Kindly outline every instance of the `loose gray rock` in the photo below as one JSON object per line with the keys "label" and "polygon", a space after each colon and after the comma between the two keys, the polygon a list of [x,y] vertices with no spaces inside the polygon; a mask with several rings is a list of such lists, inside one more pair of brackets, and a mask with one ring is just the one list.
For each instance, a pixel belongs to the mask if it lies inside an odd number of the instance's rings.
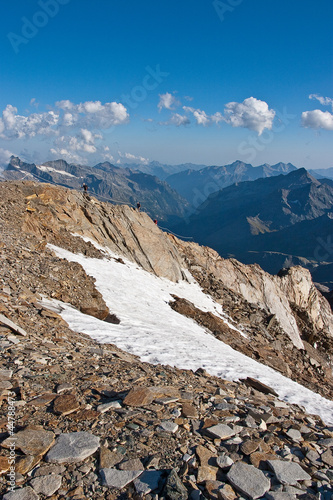
{"label": "loose gray rock", "polygon": [[142,474],[143,470],[137,471],[123,471],[115,469],[100,469],[100,473],[102,480],[102,484],[110,488],[114,488],[121,489],[130,483],[135,479]]}
{"label": "loose gray rock", "polygon": [[228,456],[224,454],[219,455],[216,460],[217,464],[221,469],[225,469],[231,467],[232,464],[233,466],[234,461]]}
{"label": "loose gray rock", "polygon": [[137,493],[145,495],[158,488],[161,477],[163,473],[162,471],[154,470],[149,470],[142,473],[139,477],[134,480],[134,485]]}
{"label": "loose gray rock", "polygon": [[73,463],[80,462],[94,453],[98,449],[100,441],[99,437],[95,436],[88,432],[84,431],[85,432],[74,432],[66,434],[61,434],[57,439],[55,444],[48,453],[45,458],[46,461],[52,463]]}
{"label": "loose gray rock", "polygon": [[333,438],[325,438],[327,439],[322,439],[318,441],[318,444],[321,446],[323,446],[327,448],[333,447]]}
{"label": "loose gray rock", "polygon": [[292,485],[296,485],[298,480],[311,480],[311,476],[304,471],[301,466],[294,462],[290,462],[278,460],[268,460],[267,462],[268,464],[275,474],[279,482],[283,484]]}
{"label": "loose gray rock", "polygon": [[277,491],[279,492],[272,492],[266,493],[265,498],[268,500],[295,500],[297,499],[296,495],[291,494],[287,492],[283,492]]}
{"label": "loose gray rock", "polygon": [[32,476],[34,477],[47,476],[51,474],[60,475],[58,474],[63,474],[66,470],[67,469],[63,466],[59,465],[47,465],[45,466],[39,467],[33,470]]}
{"label": "loose gray rock", "polygon": [[229,438],[235,435],[235,431],[228,426],[229,425],[222,424],[218,424],[206,429],[206,433],[215,438],[218,438],[224,440]]}
{"label": "loose gray rock", "polygon": [[144,470],[144,468],[143,464],[140,459],[136,458],[128,460],[127,460],[124,462],[123,462],[118,466],[120,470],[125,470],[129,471],[138,470]]}
{"label": "loose gray rock", "polygon": [[257,469],[253,466],[240,462],[233,464],[230,470],[227,475],[227,477],[230,482],[237,490],[246,495],[252,499],[257,499],[264,495],[270,488],[270,480],[265,476],[261,470]]}
{"label": "loose gray rock", "polygon": [[62,476],[58,475],[50,474],[51,475],[37,477],[31,480],[30,483],[33,488],[36,492],[44,495],[48,497],[53,495],[61,486],[62,482]]}
{"label": "loose gray rock", "polygon": [[286,433],[286,435],[292,439],[293,441],[298,442],[302,441],[303,439],[301,434],[300,431],[296,430],[297,429],[290,428]]}
{"label": "loose gray rock", "polygon": [[168,432],[173,433],[177,432],[179,425],[173,422],[174,421],[167,420],[166,421],[162,421],[157,430],[160,431]]}
{"label": "loose gray rock", "polygon": [[3,500],[39,500],[39,497],[30,486],[27,486],[27,487],[15,490],[7,493],[3,496]]}
{"label": "loose gray rock", "polygon": [[175,469],[173,469],[170,473],[168,477],[163,491],[164,495],[167,500],[188,500],[188,493],[185,487],[181,481]]}
{"label": "loose gray rock", "polygon": [[97,407],[97,411],[101,412],[99,413],[104,413],[110,409],[118,409],[122,408],[122,406],[119,401],[113,401],[111,402],[102,404]]}

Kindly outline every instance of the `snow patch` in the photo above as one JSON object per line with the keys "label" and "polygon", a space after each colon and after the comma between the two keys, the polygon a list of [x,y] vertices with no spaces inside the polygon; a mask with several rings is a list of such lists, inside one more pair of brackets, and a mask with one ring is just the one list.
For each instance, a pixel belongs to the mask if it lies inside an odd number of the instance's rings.
{"label": "snow patch", "polygon": [[61,170],[57,170],[51,167],[46,166],[44,165],[40,165],[42,166],[37,166],[38,169],[47,172],[54,172],[74,178],[76,178],[77,177],[65,171]]}
{"label": "snow patch", "polygon": [[285,401],[303,406],[310,413],[319,414],[327,424],[333,424],[333,402],[326,399],[284,376],[272,369],[236,351],[216,338],[192,320],[179,314],[169,306],[173,294],[190,301],[203,311],[212,312],[228,323],[227,319],[220,305],[202,291],[197,283],[180,282],[175,284],[166,279],[154,276],[121,257],[125,264],[117,262],[114,255],[106,248],[100,247],[108,256],[103,259],[95,259],[75,254],[52,245],[47,245],[60,257],[81,264],[87,274],[94,277],[96,281],[95,285],[102,295],[108,307],[121,321],[119,325],[110,324],[84,314],[70,306],[57,301],[50,301],[63,308],[61,315],[73,331],[86,333],[101,343],[112,343],[124,350],[139,356],[145,362],[175,366],[179,368],[196,370],[201,367],[211,374],[232,381],[248,377],[255,378],[272,387],[279,395]]}

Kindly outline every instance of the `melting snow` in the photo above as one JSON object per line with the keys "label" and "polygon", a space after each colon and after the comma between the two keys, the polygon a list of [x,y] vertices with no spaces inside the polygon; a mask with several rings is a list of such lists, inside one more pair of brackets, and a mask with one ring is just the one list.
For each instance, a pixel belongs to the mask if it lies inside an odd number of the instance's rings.
{"label": "melting snow", "polygon": [[65,171],[61,170],[57,170],[51,167],[46,166],[44,165],[40,165],[42,166],[37,166],[38,169],[43,171],[50,172],[54,172],[71,177],[75,177],[73,178],[77,177]]}
{"label": "melting snow", "polygon": [[80,263],[87,273],[95,278],[97,288],[103,296],[106,303],[112,313],[117,315],[121,322],[117,325],[107,323],[90,316],[83,314],[69,305],[54,301],[46,301],[44,306],[57,304],[62,306],[61,316],[75,332],[83,332],[102,343],[112,343],[124,350],[137,355],[145,362],[175,366],[179,368],[196,370],[201,367],[211,374],[229,380],[237,380],[241,378],[253,377],[270,386],[278,393],[280,398],[288,402],[301,405],[310,413],[319,414],[327,424],[333,424],[333,402],[326,399],[264,365],[234,350],[229,346],[218,340],[192,320],[181,315],[172,309],[168,304],[172,299],[171,294],[187,299],[204,311],[210,311],[219,316],[227,322],[227,317],[223,312],[222,307],[202,291],[198,284],[185,282],[173,283],[166,279],[157,277],[143,270],[133,263],[124,260],[125,264],[116,261],[108,250],[104,249],[109,256],[101,260],[78,255],[57,247],[48,245],[59,257]]}

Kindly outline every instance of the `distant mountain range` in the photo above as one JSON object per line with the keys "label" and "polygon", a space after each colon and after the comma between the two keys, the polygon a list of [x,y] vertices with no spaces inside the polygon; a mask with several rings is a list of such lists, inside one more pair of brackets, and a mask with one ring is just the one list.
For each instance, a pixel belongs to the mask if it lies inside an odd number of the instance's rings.
{"label": "distant mountain range", "polygon": [[309,170],[309,173],[318,179],[321,179],[325,178],[333,180],[333,167],[325,169],[321,169]]}
{"label": "distant mountain range", "polygon": [[327,274],[333,263],[333,189],[330,182],[317,180],[304,169],[297,169],[288,174],[238,183],[223,189],[211,195],[188,220],[174,227],[174,230],[180,234],[191,236],[200,243],[212,247],[224,257],[233,256],[245,263],[258,263],[268,272],[277,273],[281,267],[299,264],[306,266],[320,277],[320,282],[332,287],[333,277]]}
{"label": "distant mountain range", "polygon": [[142,172],[158,177],[162,180],[166,180],[166,178],[173,174],[176,174],[185,170],[199,170],[207,167],[204,165],[189,163],[175,165],[163,164],[157,161],[152,161],[148,163],[127,163],[121,164],[122,167],[127,168],[139,170]]}
{"label": "distant mountain range", "polygon": [[40,165],[26,163],[13,156],[2,175],[4,179],[15,179],[38,180],[42,182],[48,182],[80,190],[84,182],[88,187],[88,192],[104,201],[108,201],[112,203],[126,203],[134,206],[140,201],[142,209],[148,213],[151,217],[163,221],[174,223],[182,218],[189,209],[188,202],[165,182],[156,177],[137,170],[115,166],[108,162],[100,163],[92,167],[67,163],[63,160],[50,161]]}
{"label": "distant mountain range", "polygon": [[233,184],[245,181],[253,181],[257,179],[275,176],[282,174],[287,174],[297,169],[294,165],[290,164],[280,163],[272,166],[267,164],[255,167],[240,161],[236,161],[231,164],[223,166],[211,166],[198,170],[189,169],[172,175],[165,180],[186,199],[194,209],[196,208],[207,199],[209,195]]}

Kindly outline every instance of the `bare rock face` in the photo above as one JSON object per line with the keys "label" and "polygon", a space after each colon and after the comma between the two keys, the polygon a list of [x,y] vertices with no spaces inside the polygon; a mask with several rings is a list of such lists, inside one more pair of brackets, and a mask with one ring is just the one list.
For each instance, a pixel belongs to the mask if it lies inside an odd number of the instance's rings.
{"label": "bare rock face", "polygon": [[333,338],[333,315],[329,303],[316,288],[313,283],[310,272],[306,269],[299,266],[296,266],[279,272],[278,276],[280,277],[280,282],[279,286],[286,295],[291,303],[306,311],[310,320],[312,321],[314,329],[317,333],[324,329]]}
{"label": "bare rock face", "polygon": [[184,242],[173,238],[176,242],[180,250],[183,251],[189,263],[190,272],[193,267],[199,266],[219,280],[229,289],[243,296],[246,301],[274,314],[283,329],[297,348],[303,348],[303,344],[298,327],[290,306],[288,298],[279,285],[279,278],[270,275],[264,271],[257,265],[248,266],[241,263],[234,259],[223,259],[213,250],[207,247],[201,247],[197,244]]}
{"label": "bare rock face", "polygon": [[84,197],[81,193],[60,187],[46,184],[37,184],[30,182],[19,182],[16,189],[24,191],[26,206],[26,212],[23,226],[26,231],[33,232],[44,237],[48,241],[63,247],[66,245],[75,246],[74,239],[79,240],[67,234],[65,238],[64,232],[91,238],[104,247],[137,263],[148,271],[167,278],[173,281],[177,281],[185,278],[182,268],[182,263],[176,248],[164,233],[160,231],[147,214],[143,212],[138,212],[129,206],[113,205],[101,202],[93,198]]}

